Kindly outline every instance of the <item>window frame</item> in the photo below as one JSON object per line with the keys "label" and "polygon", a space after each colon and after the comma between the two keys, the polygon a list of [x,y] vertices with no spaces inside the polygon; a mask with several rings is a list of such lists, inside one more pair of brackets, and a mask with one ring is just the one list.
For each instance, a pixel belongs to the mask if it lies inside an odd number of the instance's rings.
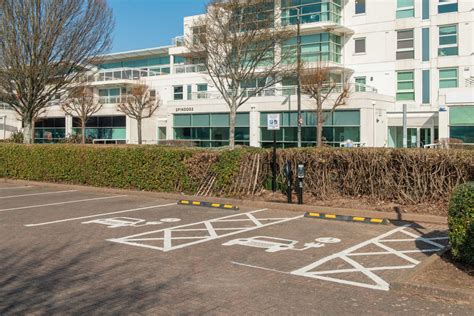
{"label": "window frame", "polygon": [[[184,86],[182,85],[176,85],[178,86],[173,86],[173,100],[184,100]],[[178,88],[181,88],[181,92],[176,92],[177,87]],[[177,98],[180,94],[181,97],[179,99],[179,97]]]}
{"label": "window frame", "polygon": [[[459,54],[459,33],[458,24],[448,24],[446,25],[442,25],[438,26],[438,57],[454,56],[458,56]],[[456,43],[454,44],[441,44],[441,38],[444,37],[448,37],[450,36],[456,36]],[[454,26],[456,30],[456,34],[448,34],[442,35],[441,33],[441,29],[451,27],[452,27]],[[456,54],[453,54],[441,55],[441,51],[442,49],[446,49],[448,48],[456,48]]]}
{"label": "window frame", "polygon": [[[354,38],[354,54],[359,55],[367,54],[366,53],[366,37],[360,37],[358,38]],[[359,52],[357,50],[357,41],[363,41],[363,51]]]}
{"label": "window frame", "polygon": [[[437,9],[438,14],[454,13],[459,11],[458,2],[458,0],[438,0],[438,4]],[[451,11],[451,10],[446,11],[440,10],[446,8],[450,6],[451,6],[456,9]]]}
{"label": "window frame", "polygon": [[[397,86],[396,93],[396,101],[415,101],[416,97],[415,84],[415,71],[413,70],[405,70],[401,71],[396,71],[397,76],[397,80],[396,82]],[[411,73],[413,78],[410,80],[399,80],[398,76],[403,73]],[[401,91],[398,87],[400,83],[409,83],[407,82],[412,82],[413,88],[411,89],[401,89]],[[399,98],[400,93],[401,94],[409,94],[407,93],[412,93],[414,98],[410,99],[403,99]]]}
{"label": "window frame", "polygon": [[[396,56],[396,60],[414,59],[415,57],[415,30],[413,29],[404,29],[402,30],[398,30],[396,31],[397,35],[397,43]],[[399,33],[404,32],[410,32],[411,30],[412,34],[413,34],[411,38],[407,38],[399,39]],[[413,42],[412,43],[412,47],[410,48],[399,48],[399,42],[407,42],[409,41]],[[404,53],[407,52],[411,52],[413,53],[413,57],[409,58],[400,58],[398,57],[399,53]]]}
{"label": "window frame", "polygon": [[[355,1],[354,5],[355,3],[354,9],[355,15],[362,15],[366,14],[366,8],[367,10],[366,4],[367,6],[367,1],[365,0],[355,0]],[[363,12],[357,12],[358,6],[358,1],[362,1],[363,3]]]}
{"label": "window frame", "polygon": [[[443,67],[445,68],[440,68],[438,69],[439,81],[439,89],[445,89],[454,88],[458,88],[459,86],[459,68],[455,67]],[[441,73],[444,71],[452,71],[450,70],[455,70],[456,72],[456,77],[443,78],[441,77]],[[455,87],[442,87],[442,82],[448,82],[453,81],[454,79],[456,83]]]}
{"label": "window frame", "polygon": [[[412,1],[412,5],[410,6],[399,7],[399,1],[401,0],[397,0],[396,18],[397,19],[410,18],[415,16],[415,11],[414,0],[410,0]],[[399,16],[399,12],[404,12],[407,11],[412,11],[412,15],[410,16]]]}

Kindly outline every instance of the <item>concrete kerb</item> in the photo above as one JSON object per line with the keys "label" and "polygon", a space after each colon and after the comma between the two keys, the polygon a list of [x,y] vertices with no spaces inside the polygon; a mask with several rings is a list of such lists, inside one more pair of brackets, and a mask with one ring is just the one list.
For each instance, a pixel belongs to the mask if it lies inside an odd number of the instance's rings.
{"label": "concrete kerb", "polygon": [[[258,209],[264,208],[278,210],[301,212],[301,213],[312,212],[327,213],[339,215],[374,218],[385,218],[391,221],[401,221],[447,225],[447,218],[439,216],[407,213],[401,214],[394,212],[383,212],[372,210],[367,210],[349,209],[333,207],[312,205],[302,205],[263,201],[208,197],[198,197],[203,202],[238,205],[241,207],[259,208]],[[195,200],[197,196],[191,196],[183,194],[171,193],[140,191],[111,188],[94,187],[88,186],[59,183],[54,183],[31,181],[0,178],[6,183],[27,184],[35,186],[42,186],[60,188],[80,189],[84,191],[89,191],[97,193],[112,194],[127,194],[131,196],[135,195],[148,197],[179,201],[184,199],[189,200]]]}
{"label": "concrete kerb", "polygon": [[463,289],[448,287],[443,287],[431,285],[414,283],[413,278],[418,274],[427,269],[438,260],[442,260],[442,255],[451,249],[448,247],[431,256],[409,272],[401,275],[390,285],[390,289],[399,292],[405,293],[408,291],[413,291],[414,293],[437,298],[469,303],[474,305],[474,291]]}

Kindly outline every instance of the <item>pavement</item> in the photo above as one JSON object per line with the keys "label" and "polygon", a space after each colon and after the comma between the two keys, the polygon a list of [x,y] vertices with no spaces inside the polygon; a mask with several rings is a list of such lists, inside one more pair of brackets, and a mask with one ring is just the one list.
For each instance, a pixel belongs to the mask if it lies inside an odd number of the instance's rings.
{"label": "pavement", "polygon": [[177,200],[164,199],[132,192],[113,193],[93,188],[43,185],[33,183],[2,181],[0,187],[0,315],[27,314],[202,314],[210,315],[231,314],[299,314],[342,315],[367,314],[472,315],[472,306],[443,301],[435,301],[391,289],[391,284],[448,245],[445,225],[396,222],[386,225],[324,220],[306,218],[299,212],[244,206],[237,210],[177,204]]}

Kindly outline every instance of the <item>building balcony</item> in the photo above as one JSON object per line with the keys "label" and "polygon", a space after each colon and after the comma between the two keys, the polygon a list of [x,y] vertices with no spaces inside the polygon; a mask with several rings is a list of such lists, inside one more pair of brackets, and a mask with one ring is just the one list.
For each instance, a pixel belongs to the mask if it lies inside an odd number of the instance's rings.
{"label": "building balcony", "polygon": [[[243,92],[245,97],[258,97],[256,98],[265,97],[292,96],[297,94],[297,86],[286,86],[280,88],[274,87],[258,91],[255,89],[247,89]],[[222,99],[221,93],[214,91],[203,91],[201,92],[195,92],[188,95],[188,100],[201,100],[218,99]],[[349,83],[349,89],[350,93],[378,93],[377,89],[373,87],[366,85],[358,83]],[[333,90],[333,93],[341,93],[344,87],[344,84],[336,84]],[[232,90],[228,92],[231,94]]]}
{"label": "building balcony", "polygon": [[176,74],[193,73],[201,73],[206,72],[206,69],[204,65],[202,64],[193,64],[189,65],[175,65],[175,72]]}
{"label": "building balcony", "polygon": [[156,67],[149,69],[125,68],[102,70],[94,74],[88,75],[86,79],[86,83],[90,85],[99,86],[108,85],[112,86],[119,85],[133,84],[142,79],[148,77],[166,75],[170,73],[170,69],[169,65],[164,67]]}

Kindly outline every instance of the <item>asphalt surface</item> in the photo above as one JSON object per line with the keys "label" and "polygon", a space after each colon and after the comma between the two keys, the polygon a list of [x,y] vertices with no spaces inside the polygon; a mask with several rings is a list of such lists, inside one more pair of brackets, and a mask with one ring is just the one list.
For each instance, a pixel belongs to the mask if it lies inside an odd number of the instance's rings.
{"label": "asphalt surface", "polygon": [[76,189],[0,182],[0,315],[29,314],[300,314],[342,315],[367,314],[472,315],[472,307],[391,291],[389,284],[446,245],[446,226],[406,224],[375,225],[304,218],[301,213],[274,210],[242,208],[238,211],[204,207],[177,205],[175,201],[151,198],[131,192],[127,195],[111,194],[90,188]]}

